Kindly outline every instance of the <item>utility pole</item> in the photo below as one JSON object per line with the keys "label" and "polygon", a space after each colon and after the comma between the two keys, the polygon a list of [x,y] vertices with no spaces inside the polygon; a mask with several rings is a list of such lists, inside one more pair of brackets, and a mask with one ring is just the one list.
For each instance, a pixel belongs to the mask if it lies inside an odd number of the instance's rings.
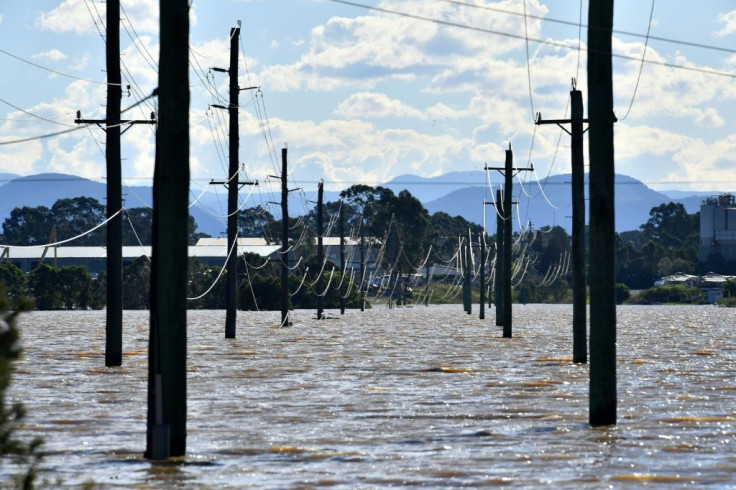
{"label": "utility pole", "polygon": [[512,268],[512,205],[517,203],[512,202],[512,194],[513,176],[519,171],[533,171],[534,167],[513,169],[513,152],[510,144],[505,153],[505,164],[504,168],[492,167],[486,167],[486,170],[496,170],[504,174],[505,181],[504,186],[502,215],[497,223],[502,226],[502,231],[497,231],[503,233],[503,249],[498,250],[498,257],[503,256],[502,270],[503,277],[501,281],[501,301],[503,305],[502,320],[504,338],[512,338],[512,288],[511,284]]}
{"label": "utility pole", "polygon": [[228,190],[227,247],[228,253],[226,265],[226,315],[225,338],[236,338],[237,294],[238,262],[237,232],[238,228],[238,192],[243,185],[257,185],[257,182],[239,182],[239,91],[244,90],[250,90],[258,87],[249,87],[242,89],[238,87],[238,62],[240,26],[240,20],[238,26],[230,29],[230,64],[229,69],[217,68],[211,68],[215,71],[229,74],[229,106],[213,105],[212,107],[229,110],[229,160],[228,179],[224,181],[211,181],[211,184],[221,184],[226,186]]}
{"label": "utility pole", "polygon": [[467,251],[467,246],[461,236],[458,237],[460,246],[462,247],[460,251],[460,259],[462,278],[462,288],[463,308],[466,313],[468,313],[468,302],[467,283],[467,279],[468,263],[469,263]]}
{"label": "utility pole", "polygon": [[288,306],[289,302],[288,287],[288,278],[289,274],[288,263],[288,233],[289,227],[288,200],[287,173],[288,169],[287,162],[287,149],[285,146],[282,150],[282,166],[281,179],[282,191],[281,195],[282,221],[282,236],[281,259],[281,326],[289,326],[291,324],[288,318]]}
{"label": "utility pole", "polygon": [[429,291],[430,279],[430,268],[429,261],[428,259],[425,265],[426,277],[426,282],[425,293],[424,302],[425,306],[428,306],[429,300],[429,295],[430,289]]}
{"label": "utility pole", "polygon": [[[340,237],[339,250],[340,258],[341,280],[341,284],[344,284],[346,272],[345,253],[345,227],[344,204],[342,200],[340,201],[339,216],[339,233]],[[340,306],[341,314],[344,314],[346,309],[346,299],[343,294],[343,288],[341,287],[339,291],[340,297]]]}
{"label": "utility pole", "polygon": [[238,86],[238,43],[240,39],[240,20],[238,26],[230,29],[230,68],[211,68],[215,71],[225,73],[230,76],[230,98],[228,106],[214,104],[212,108],[227,109],[230,119],[229,153],[228,178],[224,181],[213,180],[209,184],[221,184],[227,187],[227,246],[228,254],[225,266],[227,273],[225,283],[225,339],[235,339],[235,321],[237,317],[238,299],[238,192],[243,185],[257,185],[257,182],[246,182],[240,183],[238,177],[239,173],[238,154],[240,147],[240,127],[238,123],[238,101],[241,90],[250,90],[257,87],[249,87],[242,89]]}
{"label": "utility pole", "polygon": [[504,266],[503,270],[504,276],[504,295],[503,338],[512,338],[512,289],[511,285],[512,257],[512,194],[513,162],[513,153],[509,142],[509,147],[506,151],[505,165],[504,204]]}
{"label": "utility pole", "polygon": [[324,185],[322,180],[318,184],[318,200],[317,204],[318,224],[318,228],[317,232],[318,238],[318,262],[321,268],[317,280],[317,290],[321,292],[317,297],[317,319],[322,320],[324,316],[324,296],[323,275],[325,259],[324,260],[323,238],[324,232],[323,211]]}
{"label": "utility pole", "polygon": [[503,281],[504,242],[503,219],[503,191],[499,188],[496,195],[496,204],[495,208],[496,214],[496,258],[495,277],[494,294],[496,310],[496,326],[503,326],[503,316],[504,305],[503,296],[504,292]]}
{"label": "utility pole", "polygon": [[480,239],[480,279],[479,290],[480,294],[479,307],[479,319],[485,319],[485,257],[486,253],[485,244],[485,231],[484,229]]}
{"label": "utility pole", "polygon": [[365,295],[364,291],[367,286],[365,283],[365,274],[366,270],[365,263],[365,255],[364,251],[365,247],[365,232],[364,234],[365,222],[364,215],[361,214],[360,231],[360,288],[359,292],[360,302],[360,310],[361,312],[365,311]]}
{"label": "utility pole", "polygon": [[106,134],[106,172],[107,176],[106,197],[106,214],[108,219],[106,237],[106,267],[107,281],[106,304],[106,332],[105,365],[109,367],[120,366],[122,362],[122,313],[123,307],[122,282],[122,217],[121,136],[121,124],[157,124],[153,113],[150,120],[121,120],[122,83],[120,65],[120,5],[119,0],[108,0],[106,14],[106,51],[107,95],[106,116],[105,120],[83,119],[79,110],[74,123],[105,125],[103,129]]}
{"label": "utility pole", "polygon": [[[119,30],[120,22],[120,7],[119,0],[111,0],[107,5],[106,22],[107,20],[106,51],[107,87],[106,128],[107,212],[108,219],[122,208],[122,185],[120,129],[122,88],[121,83]],[[121,366],[122,360],[122,215],[118,214],[107,225],[107,291],[108,300],[106,312],[107,317],[106,336],[106,353],[105,360],[106,366]]]}
{"label": "utility pole", "polygon": [[190,104],[189,83],[189,0],[161,0],[160,5],[159,115],[159,123],[156,140],[156,153],[153,188],[153,233],[151,272],[151,297],[146,450],[145,457],[153,460],[186,455],[187,384],[186,379],[187,343],[187,283],[189,191],[189,108]]}
{"label": "utility pole", "polygon": [[472,314],[472,274],[473,270],[472,251],[472,233],[469,227],[468,230],[468,240],[466,246],[466,259],[467,263],[465,280],[466,282],[466,311],[468,315]]}
{"label": "utility pole", "polygon": [[612,75],[612,35],[614,0],[597,0],[589,3],[588,38],[589,47],[587,68],[589,104],[588,111],[590,120],[589,157],[592,164],[590,171],[590,253],[592,265],[590,294],[591,300],[590,368],[589,422],[592,426],[611,425],[617,422],[616,361],[615,245],[614,177],[615,173],[614,146],[614,125]]}
{"label": "utility pole", "polygon": [[[574,78],[570,94],[571,100],[571,118],[559,120],[542,120],[541,112],[537,114],[536,125],[555,124],[571,136],[572,190],[572,249],[571,256],[572,262],[573,318],[573,363],[587,363],[587,335],[586,317],[587,301],[585,263],[585,211],[584,178],[583,124],[589,121],[583,118],[583,101],[581,91],[577,90]],[[564,124],[571,124],[571,131],[565,130]]]}

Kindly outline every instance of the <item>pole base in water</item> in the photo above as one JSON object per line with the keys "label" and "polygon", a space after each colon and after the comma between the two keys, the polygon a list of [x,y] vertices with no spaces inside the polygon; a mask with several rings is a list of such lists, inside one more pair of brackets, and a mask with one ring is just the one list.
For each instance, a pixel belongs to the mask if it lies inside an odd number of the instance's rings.
{"label": "pole base in water", "polygon": [[156,460],[164,460],[169,458],[170,454],[170,429],[168,425],[154,425],[151,429],[151,449],[149,459]]}

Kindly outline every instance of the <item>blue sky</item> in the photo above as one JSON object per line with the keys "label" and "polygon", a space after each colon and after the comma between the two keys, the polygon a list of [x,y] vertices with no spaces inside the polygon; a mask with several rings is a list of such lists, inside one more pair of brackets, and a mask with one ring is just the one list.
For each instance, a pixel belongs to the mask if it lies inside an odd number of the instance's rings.
{"label": "blue sky", "polygon": [[[287,141],[293,181],[310,191],[321,178],[332,191],[359,182],[375,185],[407,172],[427,177],[503,163],[503,150],[511,141],[518,164],[534,163],[539,177],[569,172],[569,137],[553,126],[534,127],[532,109],[548,118],[565,117],[571,79],[575,77],[587,101],[585,27],[579,41],[580,2],[572,0],[511,0],[495,2],[476,0],[354,0],[360,4],[474,28],[455,27],[326,0],[193,0],[191,18],[191,167],[193,188],[226,176],[227,114],[208,106],[228,99],[228,75],[208,72],[210,67],[229,65],[229,28],[243,22],[239,86],[260,85],[261,93],[241,92],[240,158],[248,177],[262,181],[278,172],[281,145]],[[683,42],[728,48],[736,45],[736,5],[726,0],[656,2],[650,36],[678,41],[648,40],[645,63],[630,113],[625,119],[638,77],[652,3],[639,0],[616,0],[614,46],[615,60],[616,150],[616,171],[637,178],[657,189],[736,190],[736,56],[733,52],[689,46]],[[87,118],[104,118],[105,90],[105,47],[100,31],[104,33],[105,3],[91,0],[3,2],[0,14],[0,143],[71,129],[77,109]],[[100,180],[105,177],[104,132],[94,126],[52,138],[0,146],[0,172],[23,174],[63,172]],[[158,52],[158,2],[154,0],[120,0],[124,11],[120,35],[125,83],[132,86],[131,96],[123,98],[123,108],[133,104],[156,87]],[[137,125],[123,135],[123,176],[128,184],[148,185],[153,172],[153,129]],[[144,118],[153,108],[143,103],[130,114]],[[587,1],[582,4],[583,24],[587,18]]]}

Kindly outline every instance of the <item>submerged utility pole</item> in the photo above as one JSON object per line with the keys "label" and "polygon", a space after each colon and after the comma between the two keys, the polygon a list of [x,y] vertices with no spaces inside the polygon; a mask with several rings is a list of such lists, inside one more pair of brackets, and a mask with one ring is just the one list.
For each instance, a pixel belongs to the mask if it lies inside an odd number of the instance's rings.
{"label": "submerged utility pole", "polygon": [[323,238],[324,232],[323,211],[324,185],[322,180],[318,184],[318,200],[317,204],[318,226],[317,235],[318,245],[318,264],[320,264],[320,271],[317,280],[317,289],[319,292],[317,296],[317,319],[322,320],[324,316],[324,296],[323,275],[325,259],[324,258]]}
{"label": "submerged utility pole", "polygon": [[187,283],[189,191],[189,109],[190,103],[188,70],[189,66],[189,0],[161,0],[160,5],[159,118],[156,142],[156,153],[153,188],[153,239],[152,250],[147,429],[145,458],[165,459],[171,456],[184,456],[186,451],[187,388],[186,379],[187,335]]}
{"label": "submerged utility pole", "polygon": [[[589,121],[583,118],[583,106],[582,93],[576,87],[576,82],[573,78],[572,89],[570,93],[571,103],[571,118],[559,120],[542,120],[541,113],[537,114],[536,125],[555,124],[571,135],[572,193],[572,249],[571,256],[572,262],[573,318],[573,363],[587,363],[587,333],[586,318],[587,300],[585,266],[585,205],[584,174],[583,125]],[[571,130],[567,131],[562,124],[571,124]]]}
{"label": "submerged utility pole", "polygon": [[[499,195],[497,202],[503,202],[498,222],[498,233],[503,234],[502,246],[497,253],[497,262],[501,260],[501,267],[496,270],[503,275],[500,281],[500,303],[503,309],[501,313],[504,338],[511,338],[513,333],[512,324],[512,287],[511,283],[512,271],[512,205],[517,204],[512,201],[513,176],[520,171],[534,171],[533,166],[526,168],[514,168],[513,161],[513,153],[510,142],[505,154],[505,167],[486,167],[486,170],[496,170],[504,173],[504,181],[503,201]],[[497,325],[499,316],[497,311]]]}
{"label": "submerged utility pole", "polygon": [[588,39],[589,47],[587,64],[590,130],[589,134],[590,178],[590,259],[592,264],[590,294],[591,302],[589,423],[593,426],[617,424],[616,359],[615,247],[614,177],[615,173],[614,148],[614,125],[612,75],[612,54],[613,0],[598,0],[589,2]]}
{"label": "submerged utility pole", "polygon": [[504,289],[503,285],[504,237],[503,225],[504,221],[503,214],[503,191],[499,188],[497,191],[495,208],[496,214],[496,258],[495,277],[494,294],[496,310],[496,326],[503,326],[504,310],[504,303],[503,299]]}
{"label": "submerged utility pole", "polygon": [[226,315],[225,338],[236,338],[237,294],[238,260],[237,239],[238,198],[239,184],[239,117],[238,56],[238,46],[240,31],[240,27],[230,29],[230,66],[228,71],[229,75],[229,146],[228,191],[228,217],[227,221],[228,251],[226,270]]}
{"label": "submerged utility pole", "polygon": [[485,257],[486,253],[485,244],[485,231],[484,229],[480,238],[480,275],[479,282],[480,280],[479,289],[480,294],[479,305],[479,319],[485,319]]}
{"label": "submerged utility pole", "polygon": [[365,263],[365,235],[364,231],[365,225],[365,220],[363,215],[361,213],[360,232],[360,288],[359,292],[360,304],[360,311],[364,312],[365,308],[365,295],[364,291],[367,286],[365,283],[365,274],[366,270]]}
{"label": "submerged utility pole", "polygon": [[512,194],[513,162],[513,153],[509,142],[509,147],[506,151],[504,178],[505,176],[504,193],[504,248],[503,252],[504,256],[503,273],[504,277],[503,282],[504,289],[503,298],[504,303],[503,330],[503,338],[512,338],[512,288],[511,284],[512,264]]}
{"label": "submerged utility pole", "polygon": [[[341,279],[341,285],[344,284],[346,271],[345,252],[345,227],[344,204],[341,199],[339,210],[339,233],[340,237],[339,250],[340,257]],[[343,293],[343,287],[339,288],[340,300],[340,308],[341,314],[344,314],[346,309],[346,299]]]}
{"label": "submerged utility pole", "polygon": [[107,176],[106,195],[106,214],[108,221],[106,227],[106,268],[107,280],[106,303],[106,332],[105,363],[107,367],[120,366],[122,362],[122,313],[123,305],[122,282],[122,214],[121,139],[121,124],[156,124],[155,114],[151,114],[151,120],[121,120],[121,109],[122,87],[120,64],[120,5],[119,0],[109,0],[107,4],[106,19],[106,51],[107,95],[106,116],[104,120],[82,119],[81,111],[77,111],[76,124],[105,124],[104,130],[106,134],[106,172]]}
{"label": "submerged utility pole", "polygon": [[468,240],[466,246],[466,261],[467,259],[466,275],[465,279],[466,283],[466,311],[468,315],[472,314],[472,274],[473,270],[472,249],[472,233],[469,227],[468,229]]}
{"label": "submerged utility pole", "polygon": [[257,87],[249,87],[241,89],[238,84],[238,62],[240,27],[230,29],[230,62],[229,69],[213,68],[214,71],[229,73],[229,106],[213,105],[212,107],[229,110],[229,159],[228,178],[224,181],[211,181],[211,184],[221,184],[226,186],[228,190],[227,245],[228,252],[226,266],[226,315],[225,338],[236,338],[237,296],[238,262],[238,247],[237,243],[238,231],[238,192],[243,185],[257,185],[257,182],[239,182],[239,91],[244,90],[249,90]]}
{"label": "submerged utility pole", "polygon": [[120,22],[120,0],[109,0],[106,14],[107,28],[106,43],[107,94],[106,121],[107,219],[118,213],[107,223],[107,302],[106,349],[105,362],[106,366],[121,366],[122,360],[122,216],[119,212],[122,207],[122,186],[120,129],[122,88],[121,83],[119,30]]}
{"label": "submerged utility pole", "polygon": [[287,326],[291,325],[288,316],[288,309],[289,299],[288,288],[289,264],[288,255],[289,251],[288,246],[289,214],[288,213],[288,191],[287,173],[288,169],[287,160],[287,150],[286,146],[282,150],[282,164],[281,181],[282,189],[281,193],[282,223],[281,269],[281,326]]}

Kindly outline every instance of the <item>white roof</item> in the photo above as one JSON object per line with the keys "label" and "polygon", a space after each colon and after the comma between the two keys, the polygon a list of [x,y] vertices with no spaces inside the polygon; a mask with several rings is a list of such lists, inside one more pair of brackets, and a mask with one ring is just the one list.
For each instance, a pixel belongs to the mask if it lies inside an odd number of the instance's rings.
{"label": "white roof", "polygon": [[[238,246],[263,246],[267,245],[267,241],[263,238],[259,237],[238,237]],[[208,237],[206,238],[200,238],[196,244],[196,246],[227,246],[227,238],[218,238]]]}
{"label": "white roof", "polygon": [[[55,249],[51,246],[46,253],[46,259],[55,257],[60,258],[106,258],[106,247],[99,246],[71,247],[60,246]],[[0,247],[0,254],[9,248],[7,257],[11,260],[16,259],[33,259],[40,258],[43,253],[45,246],[34,247],[16,247],[10,246]],[[210,245],[206,246],[188,246],[188,253],[190,257],[226,257],[228,251],[226,242],[219,246]],[[242,246],[238,245],[238,253],[254,253],[264,257],[270,256],[281,248],[277,245],[252,245]],[[151,246],[123,246],[122,251],[123,258],[135,259],[143,255],[151,256]]]}

